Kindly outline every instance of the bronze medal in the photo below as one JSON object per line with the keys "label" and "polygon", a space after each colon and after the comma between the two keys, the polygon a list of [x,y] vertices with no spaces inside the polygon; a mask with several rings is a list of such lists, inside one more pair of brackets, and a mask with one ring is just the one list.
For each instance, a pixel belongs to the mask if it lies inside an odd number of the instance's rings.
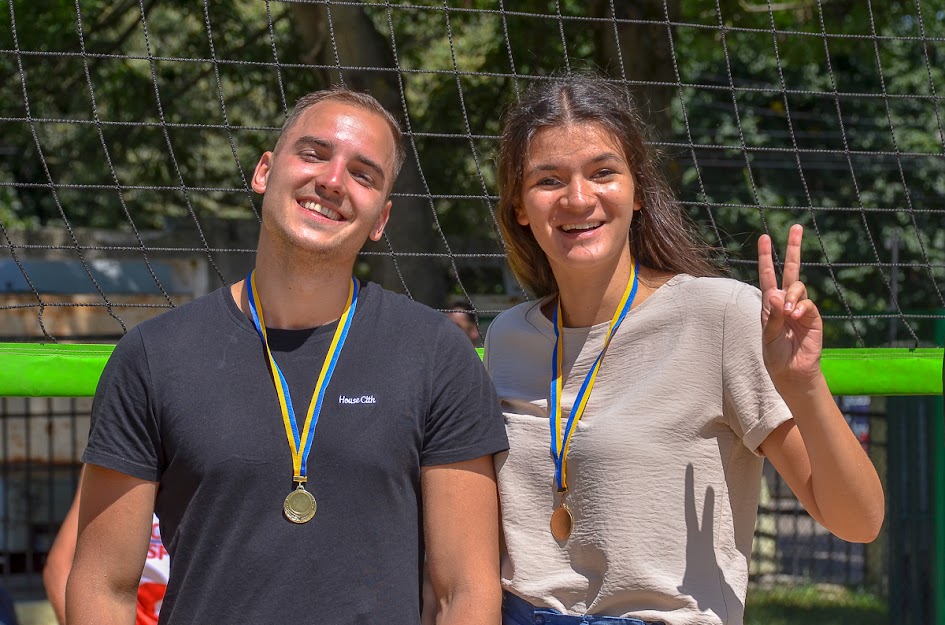
{"label": "bronze medal", "polygon": [[566,503],[562,502],[555,510],[551,516],[550,525],[552,535],[559,542],[567,540],[572,532],[573,526],[573,516]]}
{"label": "bronze medal", "polygon": [[551,516],[550,527],[553,537],[560,542],[566,541],[573,532],[574,518],[564,499],[569,489],[567,458],[572,438],[585,411],[605,354],[619,327],[631,309],[636,295],[639,282],[639,259],[632,259],[632,264],[629,279],[623,295],[613,314],[602,349],[587,373],[566,417],[562,407],[562,395],[564,387],[564,342],[562,338],[564,331],[562,302],[559,294],[551,319],[554,330],[554,343],[552,359],[552,376],[549,393],[548,405],[551,430],[550,452],[554,465],[554,484],[560,503]]}
{"label": "bronze medal", "polygon": [[316,513],[317,505],[314,496],[303,488],[300,483],[298,488],[290,493],[285,499],[283,508],[286,518],[295,523],[302,524],[312,519]]}

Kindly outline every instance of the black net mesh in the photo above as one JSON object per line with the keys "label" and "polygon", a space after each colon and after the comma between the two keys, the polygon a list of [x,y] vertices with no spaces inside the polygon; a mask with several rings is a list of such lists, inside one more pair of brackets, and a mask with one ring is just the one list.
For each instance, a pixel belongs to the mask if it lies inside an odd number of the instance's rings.
{"label": "black net mesh", "polygon": [[805,279],[828,321],[827,346],[935,345],[945,341],[945,135],[941,95],[945,88],[945,10],[940,3],[848,0],[765,3],[758,0],[619,2],[615,0],[456,0],[410,4],[387,2],[216,0],[77,0],[72,4],[8,0],[0,29],[0,340],[113,340],[142,319],[244,276],[251,264],[261,205],[248,183],[259,154],[271,146],[290,106],[305,92],[335,83],[369,91],[400,118],[407,132],[408,162],[394,191],[395,210],[384,240],[364,250],[356,272],[442,310],[457,300],[470,300],[484,321],[525,296],[506,268],[495,218],[495,151],[501,111],[529,80],[547,80],[552,73],[593,69],[626,86],[647,118],[678,196],[735,277],[755,283],[754,245],[759,233],[770,232],[781,249],[790,222],[805,224]]}

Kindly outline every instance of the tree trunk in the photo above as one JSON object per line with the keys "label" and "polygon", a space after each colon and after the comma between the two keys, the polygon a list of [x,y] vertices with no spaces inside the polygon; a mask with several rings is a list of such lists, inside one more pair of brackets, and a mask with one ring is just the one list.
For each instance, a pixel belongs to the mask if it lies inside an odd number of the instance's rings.
{"label": "tree trunk", "polygon": [[[403,120],[407,114],[402,101],[398,73],[389,70],[395,67],[390,40],[378,32],[364,10],[356,6],[330,6],[298,4],[292,6],[297,31],[307,43],[311,52],[307,61],[317,64],[380,68],[387,71],[351,71],[323,70],[326,84],[342,82],[349,88],[370,93],[398,118]],[[412,197],[394,197],[391,218],[387,226],[385,238],[375,245],[369,242],[364,251],[385,253],[381,255],[364,254],[359,261],[368,264],[368,278],[394,291],[407,291],[413,299],[434,307],[442,307],[446,295],[447,283],[445,263],[428,257],[393,257],[388,252],[432,252],[442,248],[432,223],[432,207],[427,199]],[[408,148],[408,156],[394,188],[395,193],[421,194],[425,192],[420,175],[418,158]]]}
{"label": "tree trunk", "polygon": [[[663,0],[642,0],[635,2],[612,2],[618,19],[653,21],[646,24],[618,23],[615,37],[614,28],[608,26],[597,29],[597,63],[613,78],[625,77],[631,82],[676,83],[670,34],[674,29],[662,22],[667,20]],[[652,85],[630,85],[635,102],[644,117],[653,128],[658,138],[664,140],[672,136],[672,121],[671,106],[673,99],[679,97],[679,87]],[[592,0],[591,15],[598,17],[613,17],[610,0]],[[679,15],[679,0],[669,0],[667,4],[672,19]],[[622,57],[623,68],[618,67]]]}

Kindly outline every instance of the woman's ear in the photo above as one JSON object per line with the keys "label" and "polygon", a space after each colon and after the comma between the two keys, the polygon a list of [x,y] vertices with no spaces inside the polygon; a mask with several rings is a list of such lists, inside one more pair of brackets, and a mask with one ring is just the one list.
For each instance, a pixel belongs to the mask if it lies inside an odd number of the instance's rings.
{"label": "woman's ear", "polygon": [[525,226],[529,226],[529,220],[526,212],[522,204],[516,203],[513,208],[516,220],[520,225]]}

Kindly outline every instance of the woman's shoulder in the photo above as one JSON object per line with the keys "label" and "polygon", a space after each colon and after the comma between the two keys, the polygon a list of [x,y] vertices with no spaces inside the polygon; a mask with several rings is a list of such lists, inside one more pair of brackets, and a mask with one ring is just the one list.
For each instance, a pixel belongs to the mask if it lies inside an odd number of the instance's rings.
{"label": "woman's shoulder", "polygon": [[758,297],[761,293],[756,286],[728,277],[696,277],[686,274],[680,274],[667,281],[666,285],[675,297],[690,299],[706,303],[717,303],[724,306],[733,301],[748,298]]}
{"label": "woman's shoulder", "polygon": [[502,312],[489,324],[484,341],[485,353],[485,363],[492,373],[496,362],[518,362],[520,358],[524,357],[548,343],[550,337],[553,342],[553,329],[549,320],[544,317],[541,311],[542,300],[529,300]]}
{"label": "woman's shoulder", "polygon": [[689,323],[703,323],[714,324],[720,319],[743,318],[756,320],[760,312],[761,293],[757,288],[749,284],[727,277],[696,277],[686,274],[678,274],[668,280],[645,302],[640,311],[644,317],[664,318],[668,316],[680,316]]}
{"label": "woman's shoulder", "polygon": [[511,333],[517,333],[534,329],[535,315],[541,315],[540,307],[543,300],[535,299],[520,303],[498,314],[489,325],[488,332],[503,335]]}
{"label": "woman's shoulder", "polygon": [[677,276],[678,280],[673,288],[677,305],[683,310],[698,310],[700,314],[697,318],[705,320],[708,324],[715,324],[715,320],[722,319],[729,330],[738,333],[757,326],[761,310],[762,292],[754,285],[726,277],[694,277],[688,276]]}

